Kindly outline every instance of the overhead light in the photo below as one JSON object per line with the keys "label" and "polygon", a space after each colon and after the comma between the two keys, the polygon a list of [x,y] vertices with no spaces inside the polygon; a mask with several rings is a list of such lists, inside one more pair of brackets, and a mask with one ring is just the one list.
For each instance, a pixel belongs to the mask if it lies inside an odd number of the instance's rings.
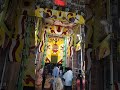
{"label": "overhead light", "polygon": [[77,34],[78,37],[80,37],[80,34]]}
{"label": "overhead light", "polygon": [[66,0],[54,0],[54,3],[59,6],[66,6]]}
{"label": "overhead light", "polygon": [[80,34],[77,34],[77,36],[80,42],[82,41],[82,38]]}

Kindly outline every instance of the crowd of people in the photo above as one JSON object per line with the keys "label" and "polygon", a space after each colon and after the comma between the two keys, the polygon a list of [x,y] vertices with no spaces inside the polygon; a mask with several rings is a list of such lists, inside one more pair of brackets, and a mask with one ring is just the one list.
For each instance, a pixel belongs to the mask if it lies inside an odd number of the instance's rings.
{"label": "crowd of people", "polygon": [[[71,68],[69,67],[64,68],[60,65],[56,64],[49,64],[42,67],[42,68],[37,70],[36,73],[36,85],[37,89],[35,90],[44,90],[45,84],[45,82],[49,82],[47,81],[46,80],[48,76],[48,75],[52,77],[49,83],[50,85],[49,90],[72,90],[73,78],[73,73]],[[75,80],[78,82],[76,83],[81,83],[79,82],[77,81],[78,79],[79,81],[80,80],[80,76],[79,74],[77,80]],[[79,90],[83,90],[81,89],[76,89]]]}

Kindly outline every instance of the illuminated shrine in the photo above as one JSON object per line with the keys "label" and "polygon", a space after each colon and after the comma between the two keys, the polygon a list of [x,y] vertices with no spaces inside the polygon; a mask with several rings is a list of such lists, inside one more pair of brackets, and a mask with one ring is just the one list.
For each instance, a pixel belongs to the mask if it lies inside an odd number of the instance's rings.
{"label": "illuminated shrine", "polygon": [[[70,66],[71,60],[72,62],[73,51],[74,51],[73,47],[77,47],[78,48],[76,44],[77,44],[77,34],[81,32],[81,24],[84,24],[84,19],[81,15],[74,13],[70,12],[66,12],[62,11],[54,10],[46,8],[39,8],[38,6],[35,12],[35,16],[38,17],[37,20],[36,27],[39,27],[36,30],[36,36],[38,36],[40,40],[38,41],[36,38],[36,46],[39,46],[39,52],[41,52],[37,55],[43,56],[39,59],[41,63],[42,62],[43,66],[46,63],[55,63],[62,64],[64,66]],[[80,48],[80,45],[79,46]]]}

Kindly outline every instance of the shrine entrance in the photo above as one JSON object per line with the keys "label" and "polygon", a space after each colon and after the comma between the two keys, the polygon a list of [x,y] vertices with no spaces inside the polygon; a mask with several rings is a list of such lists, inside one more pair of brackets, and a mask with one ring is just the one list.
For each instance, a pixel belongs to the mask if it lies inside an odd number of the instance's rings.
{"label": "shrine entrance", "polygon": [[50,63],[56,64],[58,60],[58,56],[53,56],[52,54],[51,58],[51,62]]}
{"label": "shrine entrance", "polygon": [[[40,57],[39,60],[39,64],[45,65],[43,64],[48,63],[53,63],[62,64],[63,67],[69,67],[73,68],[73,64],[74,50],[75,48],[80,49],[81,46],[76,44],[80,44],[81,35],[82,31],[82,25],[84,25],[84,19],[81,15],[74,13],[70,12],[66,12],[62,11],[54,10],[46,8],[41,8],[37,7],[37,9],[35,11],[35,15],[37,18],[36,27],[36,31],[35,36],[37,36],[36,39],[36,46],[38,46],[38,52],[39,52],[37,56]],[[79,34],[79,36],[76,35]]]}
{"label": "shrine entrance", "polygon": [[[31,59],[32,56],[34,59],[30,60],[25,64],[32,69],[24,71],[21,72],[24,73],[24,77],[23,76],[20,77],[22,78],[18,81],[20,82],[19,86],[20,88],[21,83],[23,84],[23,88],[25,86],[34,86],[34,83],[28,83],[27,82],[28,79],[32,77],[29,77],[31,72],[34,74],[34,70],[35,70],[35,74],[38,69],[40,69],[46,65],[51,64],[56,64],[61,65],[65,70],[65,67],[71,67],[72,69],[79,66],[79,68],[85,71],[85,67],[84,66],[82,66],[86,64],[83,64],[84,58],[84,43],[82,42],[84,33],[84,25],[85,21],[83,17],[80,15],[76,13],[60,11],[47,8],[44,9],[44,8],[37,7],[35,11],[35,18],[31,17],[33,18],[29,21],[31,24],[28,23],[26,33],[28,33],[27,36],[26,41],[27,43],[30,39],[29,36],[30,36],[29,32],[30,32],[31,26],[34,26],[33,23],[31,23],[31,21],[35,21],[35,32],[33,30],[35,37],[34,36],[35,41],[34,43],[35,53],[30,54],[29,59]],[[79,50],[81,51],[81,53],[80,64],[77,64],[77,57],[75,53],[75,52]],[[31,67],[34,63],[34,60],[35,60],[35,69]],[[26,47],[26,51],[30,48]],[[24,81],[22,83],[22,80],[24,78]],[[34,78],[31,80],[34,82]],[[28,52],[25,54],[28,55]],[[32,36],[34,34],[31,34],[31,35]],[[32,29],[31,31],[32,33]],[[29,47],[29,44],[28,45]],[[28,64],[29,63],[31,64]]]}

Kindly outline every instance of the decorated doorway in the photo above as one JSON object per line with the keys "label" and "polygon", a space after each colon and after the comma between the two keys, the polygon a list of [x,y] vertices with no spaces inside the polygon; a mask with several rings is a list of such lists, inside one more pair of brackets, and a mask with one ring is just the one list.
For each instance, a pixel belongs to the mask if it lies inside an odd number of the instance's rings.
{"label": "decorated doorway", "polygon": [[84,24],[84,19],[81,15],[74,13],[70,12],[66,12],[62,11],[54,10],[46,8],[41,8],[37,7],[36,11],[35,9],[35,14],[38,19],[37,18],[36,27],[36,46],[40,47],[39,48],[39,52],[38,56],[41,56],[39,60],[41,63],[42,61],[42,65],[45,65],[45,63],[50,63],[51,61],[51,56],[56,56],[58,57],[57,62],[58,63],[65,67],[66,66],[70,66],[70,62],[72,62],[73,51],[73,47],[76,46],[76,42],[75,38],[76,36],[75,32],[80,31],[80,25],[83,24]]}
{"label": "decorated doorway", "polygon": [[75,64],[77,67],[77,59],[75,53],[76,51],[81,49],[80,67],[79,68],[85,71],[85,67],[83,67],[84,56],[83,52],[84,46],[82,42],[82,32],[84,32],[83,27],[85,22],[83,17],[80,15],[76,13],[60,11],[59,10],[55,10],[47,8],[40,8],[39,5],[36,9],[35,14],[37,18],[36,23],[36,29],[35,33],[36,39],[36,47],[38,47],[38,55],[35,56],[41,57],[38,60],[39,63],[36,64],[39,66],[43,66],[49,63],[56,64],[62,64],[64,71],[65,69],[65,67],[70,67],[73,69]]}

